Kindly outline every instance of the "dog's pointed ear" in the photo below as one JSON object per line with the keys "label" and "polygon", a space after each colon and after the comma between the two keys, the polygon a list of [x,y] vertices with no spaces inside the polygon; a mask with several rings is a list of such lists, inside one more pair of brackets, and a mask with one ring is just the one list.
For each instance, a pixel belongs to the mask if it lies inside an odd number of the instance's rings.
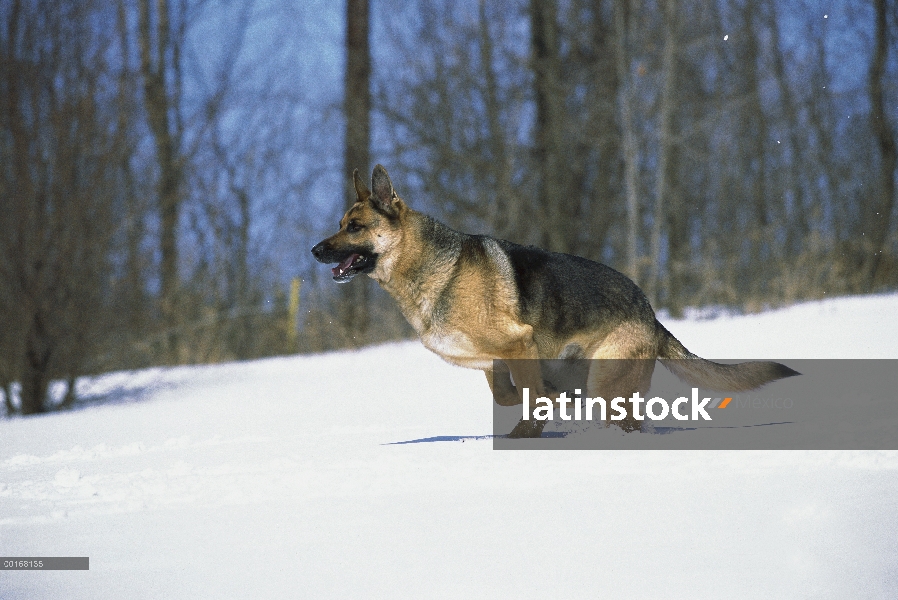
{"label": "dog's pointed ear", "polygon": [[360,177],[358,169],[355,169],[353,173],[353,181],[358,201],[363,202],[367,201],[371,194],[367,187]]}
{"label": "dog's pointed ear", "polygon": [[388,215],[393,216],[397,215],[401,201],[396,194],[386,170],[381,164],[375,166],[372,175],[372,191],[371,200],[374,204],[376,208]]}

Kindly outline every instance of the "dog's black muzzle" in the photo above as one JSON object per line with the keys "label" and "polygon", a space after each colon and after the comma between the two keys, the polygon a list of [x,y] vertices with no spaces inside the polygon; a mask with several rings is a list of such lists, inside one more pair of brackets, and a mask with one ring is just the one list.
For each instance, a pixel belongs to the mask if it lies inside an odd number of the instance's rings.
{"label": "dog's black muzzle", "polygon": [[333,249],[329,247],[326,241],[322,241],[314,246],[311,251],[316,260],[323,263],[339,262],[339,259],[334,258],[333,253]]}
{"label": "dog's black muzzle", "polygon": [[345,283],[349,281],[356,275],[373,271],[376,263],[377,255],[360,248],[336,249],[326,240],[313,247],[311,251],[316,260],[323,263],[337,263],[336,267],[332,268],[333,280],[339,283]]}

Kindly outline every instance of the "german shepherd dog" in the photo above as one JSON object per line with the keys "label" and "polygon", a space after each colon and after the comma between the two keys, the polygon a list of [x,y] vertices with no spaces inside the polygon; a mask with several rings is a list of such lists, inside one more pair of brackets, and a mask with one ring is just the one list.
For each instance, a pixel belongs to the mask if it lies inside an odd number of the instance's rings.
{"label": "german shepherd dog", "polygon": [[[725,366],[693,355],[657,320],[647,298],[634,282],[611,267],[576,256],[552,252],[485,236],[460,233],[409,207],[397,194],[383,165],[374,167],[370,191],[355,170],[353,177],[357,200],[341,219],[339,232],[312,247],[312,254],[321,263],[338,263],[332,270],[334,280],[343,284],[364,273],[379,283],[393,298],[426,347],[454,365],[483,370],[498,405],[522,404],[522,389],[528,386],[536,398],[547,394],[539,359],[572,358],[603,359],[643,359],[628,361],[591,361],[585,385],[590,396],[628,397],[633,391],[648,392],[656,359],[683,381],[707,389],[738,392],[754,389],[772,381],[799,374],[776,362],[749,362]],[[540,437],[545,421],[521,419],[509,437]],[[627,431],[639,428],[639,421],[628,418],[618,423]],[[622,368],[608,367],[619,362]]]}

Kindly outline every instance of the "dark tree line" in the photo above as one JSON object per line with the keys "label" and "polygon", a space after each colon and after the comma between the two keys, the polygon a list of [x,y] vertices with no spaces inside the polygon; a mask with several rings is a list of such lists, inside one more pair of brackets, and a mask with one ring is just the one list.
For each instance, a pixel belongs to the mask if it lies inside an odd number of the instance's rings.
{"label": "dark tree line", "polygon": [[[895,53],[898,10],[890,0],[836,5],[831,16],[799,1],[716,2],[539,0],[499,5],[487,2],[456,4],[420,0],[415,28],[404,23],[393,32],[405,63],[378,78],[376,110],[382,112],[393,143],[390,150],[411,201],[436,212],[455,225],[602,260],[632,276],[657,306],[679,315],[685,307],[712,304],[750,309],[836,294],[892,289],[896,286],[895,145],[898,60]],[[870,65],[862,77],[844,64]]]}
{"label": "dark tree line", "polygon": [[[77,376],[118,368],[244,358],[296,351],[295,315],[289,315],[288,285],[268,273],[269,260],[251,241],[253,220],[266,213],[276,222],[280,206],[267,204],[273,198],[297,198],[294,173],[286,162],[297,153],[295,111],[301,100],[287,90],[248,77],[263,58],[247,65],[245,39],[255,22],[253,3],[235,5],[169,0],[128,2],[11,0],[0,4],[0,381],[8,410],[32,415],[56,406],[47,391],[54,378],[68,383],[62,406],[74,403]],[[219,31],[213,61],[193,25],[208,15],[203,11],[217,11],[228,26]]]}
{"label": "dark tree line", "polygon": [[345,19],[331,43],[346,59],[325,73],[308,55],[319,40],[303,47],[303,25],[316,30],[322,15],[289,2],[191,0],[75,1],[7,0],[0,5],[0,380],[8,410],[31,414],[52,408],[47,389],[53,379],[69,383],[62,405],[74,403],[77,376],[113,369],[238,359],[299,351],[319,351],[409,336],[411,331],[388,297],[367,280],[334,286],[327,268],[312,261],[307,249],[335,230],[338,217],[352,201],[351,169],[370,175],[372,163],[384,163],[405,200],[462,230],[487,233],[605,262],[635,278],[658,308],[679,316],[687,307],[714,305],[749,310],[831,295],[895,289],[898,285],[896,191],[898,107],[898,2],[887,0],[836,3],[828,14],[806,0],[653,0],[381,1],[355,0],[331,8]]}

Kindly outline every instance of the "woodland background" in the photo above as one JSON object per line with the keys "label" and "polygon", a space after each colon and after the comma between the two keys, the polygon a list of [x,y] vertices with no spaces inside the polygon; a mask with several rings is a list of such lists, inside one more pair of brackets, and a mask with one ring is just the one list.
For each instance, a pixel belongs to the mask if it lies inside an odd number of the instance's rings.
{"label": "woodland background", "polygon": [[[109,370],[242,359],[356,346],[412,335],[390,299],[366,277],[338,287],[308,249],[331,232],[352,197],[350,174],[383,163],[404,200],[463,231],[483,233],[600,260],[635,278],[658,309],[679,317],[689,306],[755,311],[800,300],[898,289],[896,186],[898,114],[898,2],[894,0],[681,0],[408,0],[349,0],[344,4],[274,0],[0,0],[0,384],[8,413],[34,414],[73,404],[76,377]],[[68,385],[61,406],[47,399],[53,379]]]}

